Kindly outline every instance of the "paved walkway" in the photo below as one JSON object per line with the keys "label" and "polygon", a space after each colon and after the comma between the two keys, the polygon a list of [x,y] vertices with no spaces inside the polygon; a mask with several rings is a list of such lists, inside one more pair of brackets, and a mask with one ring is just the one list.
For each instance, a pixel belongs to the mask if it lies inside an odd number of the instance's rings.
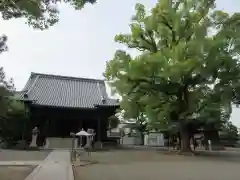
{"label": "paved walkway", "polygon": [[68,151],[64,151],[57,150],[52,152],[48,155],[48,156],[43,162],[42,164],[41,164],[36,168],[34,170],[25,180],[70,180],[74,180],[73,172],[70,157],[70,152]]}

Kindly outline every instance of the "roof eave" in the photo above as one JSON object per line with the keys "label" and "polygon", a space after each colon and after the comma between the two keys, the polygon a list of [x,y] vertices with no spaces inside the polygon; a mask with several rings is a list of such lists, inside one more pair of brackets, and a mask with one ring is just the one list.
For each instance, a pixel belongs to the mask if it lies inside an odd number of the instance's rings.
{"label": "roof eave", "polygon": [[109,107],[113,107],[117,108],[121,106],[119,105],[115,105],[101,104],[95,104],[94,107],[107,107],[105,108]]}
{"label": "roof eave", "polygon": [[93,106],[94,107],[76,107],[62,106],[50,105],[46,105],[35,103],[33,103],[32,106],[39,107],[53,108],[57,108],[70,109],[81,110],[79,109],[88,110],[93,110],[97,108]]}

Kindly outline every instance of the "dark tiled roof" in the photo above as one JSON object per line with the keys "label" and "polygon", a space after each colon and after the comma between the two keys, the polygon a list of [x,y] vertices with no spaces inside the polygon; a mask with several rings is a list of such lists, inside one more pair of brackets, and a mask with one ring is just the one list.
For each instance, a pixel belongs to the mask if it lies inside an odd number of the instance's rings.
{"label": "dark tiled roof", "polygon": [[79,108],[93,108],[97,105],[112,106],[118,105],[117,100],[109,98],[106,91],[105,82],[102,80],[82,78],[71,77],[52,75],[35,73],[31,73],[31,75],[26,85],[22,91],[17,93],[16,95],[22,98],[26,99],[33,101],[34,104],[46,106],[60,107]]}

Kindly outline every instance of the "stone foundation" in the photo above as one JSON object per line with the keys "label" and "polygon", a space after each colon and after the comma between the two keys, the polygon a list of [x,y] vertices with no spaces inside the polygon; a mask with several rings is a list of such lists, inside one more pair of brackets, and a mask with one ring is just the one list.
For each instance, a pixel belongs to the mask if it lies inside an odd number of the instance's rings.
{"label": "stone foundation", "polygon": [[68,149],[72,148],[72,138],[47,138],[48,143],[48,147],[47,148],[51,149],[60,148],[64,148],[62,149],[66,148],[70,148]]}

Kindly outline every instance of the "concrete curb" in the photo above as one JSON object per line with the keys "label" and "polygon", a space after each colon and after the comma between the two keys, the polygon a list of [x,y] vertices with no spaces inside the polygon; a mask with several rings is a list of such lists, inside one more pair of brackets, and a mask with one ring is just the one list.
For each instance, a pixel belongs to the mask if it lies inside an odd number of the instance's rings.
{"label": "concrete curb", "polygon": [[44,161],[0,161],[0,166],[38,166]]}
{"label": "concrete curb", "polygon": [[[74,180],[74,176],[71,162],[70,157],[70,153],[69,151],[65,151],[63,154],[63,151],[53,151],[45,158],[43,162],[32,171],[33,172],[29,174],[25,180],[52,180],[56,179],[67,180]],[[60,173],[60,177],[58,173],[58,171]]]}
{"label": "concrete curb", "polygon": [[50,154],[48,154],[48,156],[44,159],[42,163],[37,166],[25,179],[26,180],[33,180],[35,175],[39,172],[43,165],[48,159]]}
{"label": "concrete curb", "polygon": [[96,164],[99,162],[96,161],[83,161],[79,163],[72,163],[73,168],[74,167],[85,166]]}

